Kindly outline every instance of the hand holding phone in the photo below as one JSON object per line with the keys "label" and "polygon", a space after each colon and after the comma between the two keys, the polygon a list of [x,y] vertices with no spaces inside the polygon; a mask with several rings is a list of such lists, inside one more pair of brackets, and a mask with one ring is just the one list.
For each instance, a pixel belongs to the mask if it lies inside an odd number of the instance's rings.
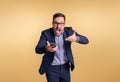
{"label": "hand holding phone", "polygon": [[55,52],[57,49],[58,48],[55,43],[50,43],[48,40],[46,46],[47,51],[51,52]]}
{"label": "hand holding phone", "polygon": [[56,47],[56,44],[54,43],[50,43],[50,45],[52,48]]}

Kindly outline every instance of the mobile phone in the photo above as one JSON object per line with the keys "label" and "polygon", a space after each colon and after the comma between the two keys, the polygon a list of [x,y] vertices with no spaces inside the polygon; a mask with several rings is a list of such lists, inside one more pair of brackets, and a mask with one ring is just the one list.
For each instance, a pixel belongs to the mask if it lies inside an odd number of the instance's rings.
{"label": "mobile phone", "polygon": [[52,48],[56,47],[56,44],[54,43],[50,43],[50,45]]}

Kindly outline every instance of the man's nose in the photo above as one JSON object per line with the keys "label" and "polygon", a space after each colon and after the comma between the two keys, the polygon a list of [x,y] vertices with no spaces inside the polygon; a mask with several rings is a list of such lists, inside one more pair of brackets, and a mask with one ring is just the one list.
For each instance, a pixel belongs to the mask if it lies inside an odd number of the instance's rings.
{"label": "man's nose", "polygon": [[57,27],[61,28],[60,27],[60,24],[58,22]]}

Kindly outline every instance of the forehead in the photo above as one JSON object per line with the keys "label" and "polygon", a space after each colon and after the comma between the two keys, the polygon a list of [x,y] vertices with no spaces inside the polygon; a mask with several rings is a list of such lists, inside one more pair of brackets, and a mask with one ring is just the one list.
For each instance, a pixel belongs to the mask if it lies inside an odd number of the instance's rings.
{"label": "forehead", "polygon": [[56,17],[54,20],[54,22],[64,22],[64,17]]}

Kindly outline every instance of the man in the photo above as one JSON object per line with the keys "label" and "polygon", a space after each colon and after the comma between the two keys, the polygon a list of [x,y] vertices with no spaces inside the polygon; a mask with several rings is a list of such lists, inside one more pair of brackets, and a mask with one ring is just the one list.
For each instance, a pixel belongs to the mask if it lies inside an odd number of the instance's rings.
{"label": "man", "polygon": [[70,82],[70,70],[69,70],[71,67],[71,72],[74,68],[74,62],[72,53],[71,48],[71,43],[74,42],[80,43],[83,44],[87,44],[89,42],[87,38],[86,37],[79,34],[75,31],[71,28],[73,27],[65,27],[65,15],[61,13],[57,13],[53,15],[53,19],[52,26],[54,27],[45,30],[43,31],[42,31],[40,39],[37,45],[35,51],[36,49],[36,53],[40,54],[44,54],[42,61],[41,68],[40,66],[39,73],[42,74],[46,73],[46,77],[48,82]]}

